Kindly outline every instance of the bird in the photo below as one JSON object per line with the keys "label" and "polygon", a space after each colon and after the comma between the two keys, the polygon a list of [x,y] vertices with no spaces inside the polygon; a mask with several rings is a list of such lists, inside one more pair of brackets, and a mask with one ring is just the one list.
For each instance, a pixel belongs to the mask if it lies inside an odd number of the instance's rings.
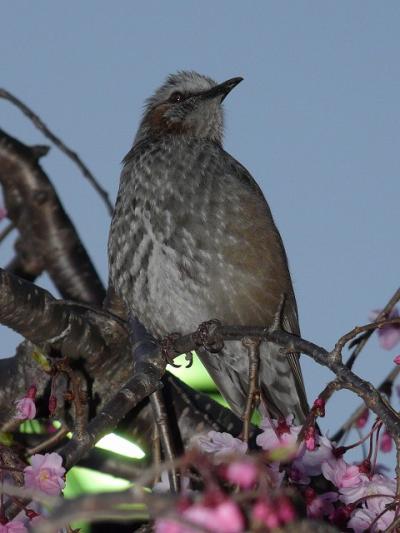
{"label": "bird", "polygon": [[[109,286],[124,303],[130,316],[136,317],[156,338],[161,339],[174,331],[182,335],[193,332],[202,323],[214,318],[227,325],[246,325],[270,327],[277,315],[283,296],[285,301],[281,314],[282,324],[288,332],[299,335],[298,312],[286,254],[281,237],[262,191],[247,169],[223,149],[224,117],[223,102],[227,96],[244,78],[236,77],[219,84],[209,77],[193,71],[179,71],[168,76],[166,80],[145,103],[144,112],[131,148],[125,157],[108,240]],[[303,423],[309,410],[297,352],[284,355],[279,347],[264,341],[260,348],[260,363],[258,385],[261,401],[269,416],[278,419],[291,416],[296,423]],[[239,417],[243,416],[249,385],[249,360],[247,352],[241,341],[228,341],[220,353],[212,353],[204,348],[198,350],[198,356],[231,409]]]}

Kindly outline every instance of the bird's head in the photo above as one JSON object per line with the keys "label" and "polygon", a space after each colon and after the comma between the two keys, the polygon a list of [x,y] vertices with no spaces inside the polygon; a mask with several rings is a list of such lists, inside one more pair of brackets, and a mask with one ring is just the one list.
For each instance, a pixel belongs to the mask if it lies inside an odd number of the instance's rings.
{"label": "bird's head", "polygon": [[222,103],[227,95],[242,79],[241,77],[232,78],[222,83],[218,84],[210,78],[192,71],[183,71],[169,76],[164,84],[147,100],[144,115],[134,142],[150,137],[170,134],[185,135],[192,137],[209,139],[214,141],[221,142],[223,133],[223,110]]}

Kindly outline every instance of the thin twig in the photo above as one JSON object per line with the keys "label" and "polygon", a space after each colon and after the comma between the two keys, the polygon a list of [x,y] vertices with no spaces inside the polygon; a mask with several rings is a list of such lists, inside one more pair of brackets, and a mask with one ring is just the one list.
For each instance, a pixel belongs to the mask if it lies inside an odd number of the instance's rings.
{"label": "thin twig", "polygon": [[[385,514],[390,511],[393,507],[398,505],[397,501],[392,503],[391,504],[387,504],[383,510],[378,514],[377,514],[373,520],[370,524],[368,530],[371,531],[376,531],[375,527],[384,514]],[[393,531],[392,527],[393,523],[397,523],[397,520],[395,519],[389,528],[385,529],[385,531]],[[386,497],[386,495],[380,495],[378,496]]]}
{"label": "thin twig", "polygon": [[340,338],[335,345],[334,350],[332,350],[332,354],[336,356],[341,353],[345,345],[361,333],[373,331],[380,328],[391,325],[400,325],[400,321],[399,317],[389,319],[384,319],[371,323],[361,326],[357,326],[347,333]]}
{"label": "thin twig", "polygon": [[[165,457],[169,461],[173,462],[176,456],[174,449],[171,432],[169,426],[168,416],[166,411],[164,398],[161,390],[157,390],[150,396],[150,400],[156,425],[157,425],[159,432]],[[179,481],[175,468],[168,471],[168,475],[171,489],[173,492],[178,493],[180,488]]]}
{"label": "thin twig", "polygon": [[[360,353],[366,344],[373,333],[373,330],[366,332],[357,339],[355,340],[356,346],[354,350],[346,363],[346,366],[351,369]],[[400,299],[400,288],[396,290],[396,291],[385,306],[380,312],[376,318],[376,322],[381,320],[387,318],[391,311]]]}
{"label": "thin twig", "polygon": [[[332,441],[339,442],[343,437],[345,433],[349,432],[354,424],[360,417],[366,409],[365,404],[363,404],[358,407],[346,421],[332,437]],[[378,391],[382,392],[389,395],[394,382],[400,372],[400,366],[395,366],[381,383],[378,388]]]}
{"label": "thin twig", "polygon": [[49,139],[78,166],[84,176],[93,187],[103,200],[111,216],[113,212],[113,206],[110,200],[107,192],[98,182],[92,173],[84,163],[76,152],[70,148],[58,137],[50,130],[37,114],[32,111],[28,106],[8,91],[0,88],[0,97],[11,102],[30,119],[37,129],[41,131],[45,137]]}
{"label": "thin twig", "polygon": [[364,437],[360,428],[356,428],[359,438],[359,444],[360,444],[362,449],[362,453],[365,460],[367,457],[367,451],[365,443],[365,437]]}
{"label": "thin twig", "polygon": [[0,243],[12,232],[15,227],[14,223],[12,222],[11,221],[0,233]]}
{"label": "thin twig", "polygon": [[260,359],[260,346],[261,338],[256,338],[246,337],[242,340],[242,344],[247,348],[249,363],[249,386],[246,403],[242,418],[243,422],[242,438],[246,443],[249,440],[250,426],[251,419],[255,405],[257,394],[259,399],[258,384],[258,379]]}
{"label": "thin twig", "polygon": [[[397,528],[400,524],[400,518],[396,518],[396,516],[395,515],[395,519],[393,522],[385,531],[385,533],[390,533],[393,531],[397,531]],[[383,514],[382,512],[381,515]]]}
{"label": "thin twig", "polygon": [[72,389],[74,409],[75,418],[74,423],[74,434],[78,438],[84,438],[84,435],[88,421],[88,413],[87,396],[82,384],[83,378],[83,374],[75,370],[71,370],[69,374]]}
{"label": "thin twig", "polygon": [[26,499],[34,500],[45,505],[49,505],[58,503],[61,501],[61,497],[55,496],[51,496],[41,491],[36,488],[26,488],[22,486],[17,486],[13,484],[9,483],[0,484],[0,494],[7,494],[5,495],[20,497]]}
{"label": "thin twig", "polygon": [[46,439],[35,446],[31,447],[26,450],[26,454],[29,456],[39,453],[45,450],[49,450],[53,448],[59,444],[68,433],[70,431],[68,427],[62,426],[58,431],[45,438]]}
{"label": "thin twig", "polygon": [[64,458],[64,463],[67,469],[71,468],[84,455],[91,449],[100,438],[113,430],[121,419],[130,411],[157,389],[161,387],[160,380],[162,376],[153,371],[148,374],[144,372],[137,372],[118,392],[114,397],[105,404],[97,415],[89,422],[83,439],[72,438],[59,452]]}
{"label": "thin twig", "polygon": [[[309,412],[300,432],[299,433],[297,439],[297,443],[300,444],[303,440],[305,438],[305,434],[308,428],[312,427],[315,425],[318,414],[318,410],[314,407],[312,407]],[[342,388],[341,384],[339,383],[337,379],[333,379],[335,380],[330,381],[323,390],[317,397],[323,400],[325,405],[334,393]]]}
{"label": "thin twig", "polygon": [[[399,437],[397,437],[393,440],[395,441],[396,449],[396,466],[395,470],[396,476],[396,496],[399,501],[400,497],[400,441]],[[396,518],[399,512],[399,508],[397,508],[396,511]]]}
{"label": "thin twig", "polygon": [[160,481],[160,470],[159,470],[161,462],[161,446],[159,430],[157,423],[154,423],[154,427],[152,437],[152,450],[153,464],[156,468],[156,474],[154,478],[153,485]]}

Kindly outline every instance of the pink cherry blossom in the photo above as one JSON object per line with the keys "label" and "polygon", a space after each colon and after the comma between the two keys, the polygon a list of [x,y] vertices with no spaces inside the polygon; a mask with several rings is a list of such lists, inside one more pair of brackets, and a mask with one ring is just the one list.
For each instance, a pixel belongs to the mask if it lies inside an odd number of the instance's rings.
{"label": "pink cherry blossom", "polygon": [[400,354],[396,356],[393,360],[393,361],[396,365],[400,365]]}
{"label": "pink cherry blossom", "polygon": [[305,442],[307,450],[312,451],[314,451],[316,447],[315,426],[311,426],[306,429],[305,434]]}
{"label": "pink cherry blossom", "polygon": [[325,516],[329,516],[333,513],[335,509],[333,505],[338,499],[338,494],[335,492],[328,492],[317,495],[315,491],[310,487],[308,487],[305,492],[305,496],[307,507],[307,516],[310,518],[321,519]]}
{"label": "pink cherry blossom", "polygon": [[36,454],[31,457],[31,466],[26,467],[24,470],[25,486],[29,488],[37,489],[45,493],[52,495],[58,495],[65,485],[63,477],[65,473],[65,468],[62,467],[62,458],[59,454],[52,452],[54,453],[47,453],[44,455]]}
{"label": "pink cherry blossom", "polygon": [[5,524],[0,524],[0,533],[27,533],[28,530],[26,528],[23,522],[16,520],[12,520],[14,521],[8,522]]}
{"label": "pink cherry blossom", "polygon": [[25,508],[25,513],[31,522],[36,521],[39,519],[41,519],[41,515],[34,510],[30,508]]}
{"label": "pink cherry blossom", "polygon": [[285,475],[284,471],[280,472],[280,463],[278,462],[274,462],[266,465],[267,475],[269,483],[272,488],[279,488],[281,485]]}
{"label": "pink cherry blossom", "polygon": [[28,390],[26,396],[21,399],[16,401],[16,418],[22,420],[35,418],[36,414],[35,398],[37,390],[35,385],[32,385]]}
{"label": "pink cherry blossom", "polygon": [[155,520],[155,530],[154,528],[155,533],[193,533],[193,529],[177,521],[170,518],[163,518]]}
{"label": "pink cherry blossom", "polygon": [[[377,330],[379,341],[381,347],[386,350],[390,350],[394,348],[400,341],[400,324],[391,324],[383,327]],[[369,318],[371,321],[375,321],[380,311],[379,310],[375,310],[370,313]],[[399,313],[397,308],[394,308],[390,313],[388,318],[395,318],[399,317]]]}
{"label": "pink cherry blossom", "polygon": [[367,530],[373,532],[371,533],[387,530],[392,523],[395,517],[395,511],[386,509],[387,503],[383,502],[384,498],[369,498],[365,504],[354,512],[348,523],[348,527],[353,529],[356,533],[360,533]]}
{"label": "pink cherry blossom", "polygon": [[317,416],[322,417],[326,416],[325,415],[325,407],[326,403],[324,398],[320,397],[319,397],[314,401],[313,408],[313,409],[317,415]]}
{"label": "pink cherry blossom", "polygon": [[296,448],[297,437],[301,429],[301,426],[292,426],[293,419],[293,415],[289,415],[286,419],[276,420],[275,419],[263,418],[260,424],[260,428],[264,431],[256,437],[256,444],[266,451],[270,451],[281,447],[288,448]]}
{"label": "pink cherry blossom", "polygon": [[361,414],[357,420],[356,420],[355,424],[357,428],[361,429],[365,427],[367,423],[369,416],[369,410],[367,407]]}
{"label": "pink cherry blossom", "polygon": [[[382,474],[376,474],[370,479],[366,474],[360,474],[360,483],[355,486],[342,487],[340,490],[340,500],[347,504],[352,503],[367,496],[374,495],[383,495],[380,499],[386,503],[391,503],[392,499],[390,496],[395,494],[396,484],[394,480],[388,478]],[[375,500],[380,498],[370,498]]]}
{"label": "pink cherry blossom", "polygon": [[55,413],[57,406],[57,397],[53,394],[51,394],[49,398],[48,404],[48,408],[50,416],[53,416]]}
{"label": "pink cherry blossom", "polygon": [[185,524],[185,525],[177,521],[172,519],[167,518],[165,519],[161,519],[156,521],[155,526],[155,533],[197,533],[200,531],[195,527],[191,527]]}
{"label": "pink cherry blossom", "polygon": [[250,488],[254,485],[258,478],[258,471],[257,467],[253,462],[247,461],[235,461],[229,464],[228,463],[225,473],[226,478],[232,483],[235,484],[244,489]]}
{"label": "pink cherry blossom", "polygon": [[354,487],[360,484],[360,472],[358,466],[354,465],[349,465],[341,458],[337,459],[331,459],[323,463],[321,468],[323,476],[340,489],[343,488]]}
{"label": "pink cherry blossom", "polygon": [[281,496],[272,502],[267,499],[259,499],[254,505],[251,512],[252,520],[257,530],[258,530],[260,525],[265,526],[270,529],[274,529],[292,521],[296,518],[295,510],[291,501],[285,496]]}
{"label": "pink cherry blossom", "polygon": [[289,473],[289,477],[292,483],[300,485],[305,485],[309,484],[311,480],[309,476],[306,474],[304,469],[301,464],[300,464],[296,461],[294,461],[291,466]]}
{"label": "pink cherry blossom", "polygon": [[387,453],[391,451],[393,447],[393,440],[390,434],[386,431],[383,432],[380,442],[380,450],[385,453]]}
{"label": "pink cherry blossom", "polygon": [[[200,526],[212,532],[219,533],[241,533],[244,529],[244,519],[239,507],[231,500],[225,499],[217,505],[212,507],[204,505],[203,503],[197,503],[192,505],[182,512],[182,517],[186,523],[179,522],[179,520],[172,518],[163,518],[155,521],[155,533],[198,533],[199,529],[195,526]],[[193,527],[189,526],[192,522]]]}
{"label": "pink cherry blossom", "polygon": [[[350,519],[348,523],[348,527],[352,529],[356,533],[361,533],[369,530],[370,526],[374,519],[374,513],[366,508],[365,507],[356,510]],[[377,531],[374,528],[373,531]]]}
{"label": "pink cherry blossom", "polygon": [[335,460],[332,450],[332,443],[326,436],[320,435],[316,435],[316,445],[315,449],[311,451],[304,448],[302,452],[292,464],[290,475],[291,478],[294,482],[302,484],[308,484],[310,481],[310,476],[317,476],[321,474],[321,468],[323,463],[331,459]]}
{"label": "pink cherry blossom", "polygon": [[367,487],[370,481],[368,476],[364,474],[360,474],[360,483],[352,487],[342,487],[340,490],[340,500],[344,502],[345,504],[349,504],[359,500],[368,494]]}
{"label": "pink cherry blossom", "polygon": [[296,518],[296,513],[292,503],[286,496],[280,496],[275,503],[280,521],[283,525],[284,524],[291,522]]}
{"label": "pink cherry blossom", "polygon": [[16,413],[15,418],[22,420],[30,419],[34,419],[36,415],[36,405],[33,399],[26,397],[16,401]]}
{"label": "pink cherry blossom", "polygon": [[4,220],[8,215],[7,209],[3,206],[0,206],[0,221]]}
{"label": "pink cherry blossom", "polygon": [[218,457],[225,455],[236,454],[245,454],[247,450],[247,443],[239,439],[232,436],[231,434],[223,432],[209,431],[207,436],[203,435],[197,436],[192,440],[193,444],[195,445],[203,451],[209,453],[213,453]]}
{"label": "pink cherry blossom", "polygon": [[257,524],[261,524],[265,526],[270,529],[274,529],[280,526],[280,522],[279,517],[274,506],[270,502],[263,500],[258,500],[254,505],[252,511],[252,517],[253,521]]}
{"label": "pink cherry blossom", "polygon": [[336,507],[333,512],[329,515],[329,519],[330,523],[336,525],[340,531],[347,530],[347,524],[352,513],[355,508],[351,505]]}
{"label": "pink cherry blossom", "polygon": [[244,527],[244,518],[237,504],[233,500],[226,499],[215,507],[209,507],[199,504],[194,504],[185,511],[183,512],[183,516],[188,520],[194,523],[205,527],[211,531],[221,533],[240,533]]}

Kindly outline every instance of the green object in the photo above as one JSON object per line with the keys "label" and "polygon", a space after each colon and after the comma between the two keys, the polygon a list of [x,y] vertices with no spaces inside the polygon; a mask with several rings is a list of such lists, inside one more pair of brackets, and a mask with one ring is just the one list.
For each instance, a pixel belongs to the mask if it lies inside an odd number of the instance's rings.
{"label": "green object", "polygon": [[131,484],[126,480],[86,468],[82,467],[74,467],[67,473],[66,480],[66,487],[64,491],[64,496],[67,498],[74,498],[83,494],[92,494],[110,491],[114,491],[123,490],[129,487]]}
{"label": "green object", "polygon": [[216,390],[216,388],[213,381],[199,359],[196,353],[192,351],[193,357],[193,364],[190,368],[186,368],[188,363],[184,353],[174,360],[174,363],[182,365],[179,369],[168,365],[168,370],[191,387],[201,390]]}
{"label": "green object", "polygon": [[42,432],[42,428],[40,422],[36,420],[27,420],[23,422],[22,422],[20,426],[19,430],[21,433],[34,434],[41,434]]}

